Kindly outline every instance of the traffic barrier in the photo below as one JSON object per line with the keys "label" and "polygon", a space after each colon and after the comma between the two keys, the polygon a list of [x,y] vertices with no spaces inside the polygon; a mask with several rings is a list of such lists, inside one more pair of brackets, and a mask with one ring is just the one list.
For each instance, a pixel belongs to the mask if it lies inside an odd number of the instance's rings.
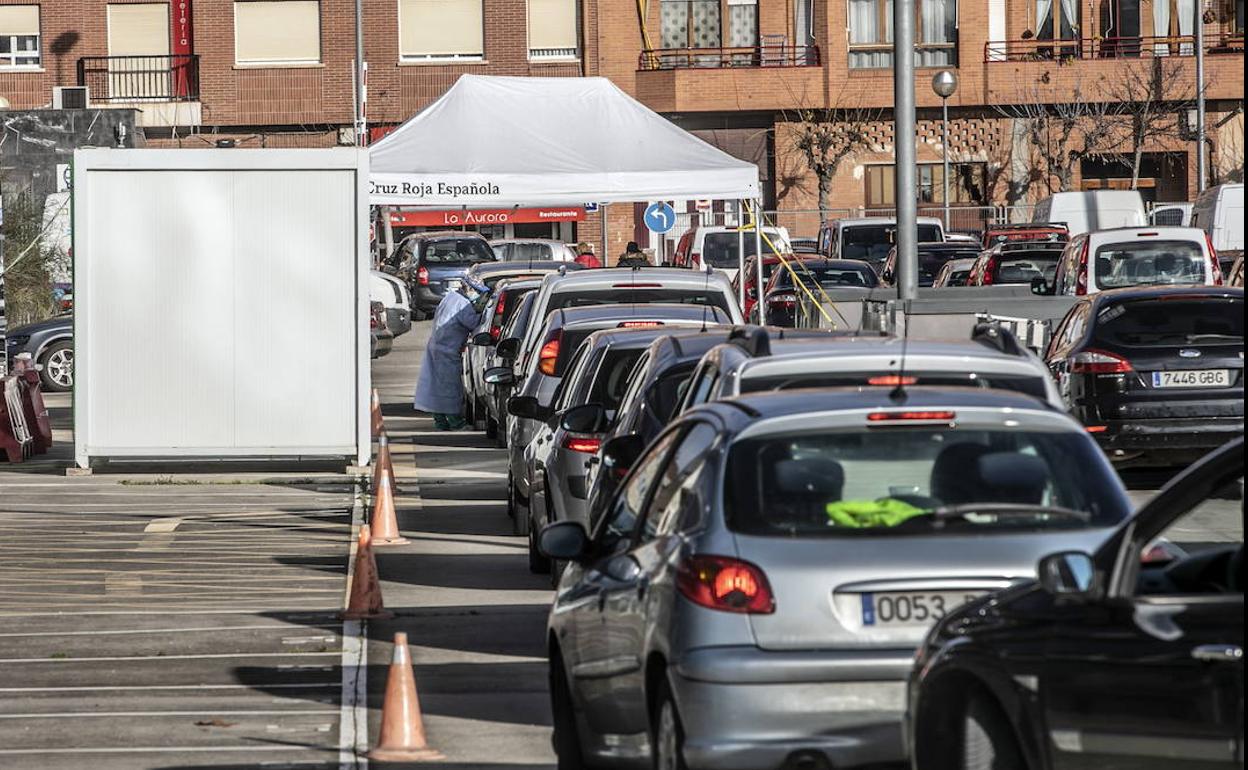
{"label": "traffic barrier", "polygon": [[372,760],[383,762],[406,762],[442,760],[445,756],[428,746],[414,676],[406,632],[396,632],[391,665],[388,674],[380,727],[378,745],[368,756]]}
{"label": "traffic barrier", "polygon": [[383,419],[380,400],[377,389],[373,388],[371,392],[370,408],[371,430],[372,437],[376,439],[381,435],[384,429],[383,424]]}
{"label": "traffic barrier", "polygon": [[394,499],[394,478],[386,433],[383,431],[379,440],[380,447],[376,463],[373,491],[373,507],[370,522],[375,534],[373,540],[377,546],[403,544],[410,541],[402,537],[398,527]]}
{"label": "traffic barrier", "polygon": [[377,565],[371,548],[371,531],[368,524],[363,524],[360,530],[355,557],[355,565],[347,608],[339,616],[343,619],[381,619],[393,617],[393,614],[385,610],[378,575]]}

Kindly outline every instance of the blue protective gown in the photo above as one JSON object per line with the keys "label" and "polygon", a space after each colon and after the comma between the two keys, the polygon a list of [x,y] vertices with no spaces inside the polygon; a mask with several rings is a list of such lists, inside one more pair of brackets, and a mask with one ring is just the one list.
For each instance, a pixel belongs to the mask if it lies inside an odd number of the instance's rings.
{"label": "blue protective gown", "polygon": [[461,377],[463,349],[469,335],[480,322],[480,314],[469,300],[459,292],[448,292],[436,308],[433,320],[433,328],[425,350],[414,396],[414,408],[429,413],[455,415],[462,414],[464,393]]}

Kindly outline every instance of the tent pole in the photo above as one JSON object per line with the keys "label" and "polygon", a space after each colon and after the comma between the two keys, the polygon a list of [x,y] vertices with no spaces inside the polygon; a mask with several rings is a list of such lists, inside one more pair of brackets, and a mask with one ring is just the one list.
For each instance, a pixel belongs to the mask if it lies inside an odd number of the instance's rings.
{"label": "tent pole", "polygon": [[766,305],[764,301],[764,272],[761,228],[762,224],[761,219],[762,211],[761,201],[756,200],[752,202],[754,227],[754,242],[756,258],[756,269],[758,289],[758,302],[760,325],[766,325]]}
{"label": "tent pole", "polygon": [[381,206],[381,213],[385,253],[381,256],[383,261],[393,253],[394,249],[394,236],[390,206]]}
{"label": "tent pole", "polygon": [[601,217],[602,241],[602,257],[599,263],[604,267],[609,267],[609,261],[608,214],[607,209],[609,205],[607,202],[600,205]]}
{"label": "tent pole", "polygon": [[745,287],[747,277],[745,274],[745,257],[744,252],[745,248],[744,233],[744,212],[746,204],[744,200],[737,200],[737,217],[738,249],[739,263],[738,284],[739,306],[744,310],[746,300]]}

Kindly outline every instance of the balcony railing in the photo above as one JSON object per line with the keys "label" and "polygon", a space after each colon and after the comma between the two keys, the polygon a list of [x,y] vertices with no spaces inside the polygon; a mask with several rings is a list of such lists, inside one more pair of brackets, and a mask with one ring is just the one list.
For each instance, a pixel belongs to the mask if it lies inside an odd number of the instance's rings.
{"label": "balcony railing", "polygon": [[96,56],[79,58],[77,64],[77,85],[89,87],[90,99],[94,102],[177,101],[199,101],[199,56],[192,54],[182,55],[133,56]]}
{"label": "balcony railing", "polygon": [[[1194,37],[1189,35],[1173,37],[1138,37],[1048,40],[1035,39],[989,42],[985,45],[985,62],[1020,62],[1077,59],[1085,60],[1180,56],[1192,56],[1194,52]],[[1206,52],[1210,54],[1244,54],[1244,37],[1240,35],[1206,35]]]}
{"label": "balcony railing", "polygon": [[653,49],[641,51],[638,62],[639,70],[667,70],[697,68],[715,69],[749,67],[804,67],[821,65],[819,46],[768,45],[749,47],[716,48]]}

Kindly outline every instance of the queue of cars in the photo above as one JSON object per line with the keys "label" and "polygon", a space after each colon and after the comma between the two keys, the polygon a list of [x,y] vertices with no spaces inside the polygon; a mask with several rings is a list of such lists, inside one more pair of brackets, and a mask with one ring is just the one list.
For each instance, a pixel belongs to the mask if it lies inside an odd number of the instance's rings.
{"label": "queue of cars", "polygon": [[[1212,547],[1171,526],[1176,517],[1242,476],[1243,289],[1212,285],[1112,289],[1083,295],[1040,357],[995,325],[983,324],[966,341],[930,342],[870,334],[742,325],[736,287],[716,271],[616,268],[500,278],[493,294],[504,308],[485,312],[470,355],[476,409],[483,403],[509,453],[508,513],[529,542],[529,569],[550,575],[557,588],[547,628],[552,716],[559,767],[828,769],[911,759],[921,769],[1077,767],[1158,750],[1150,735],[1198,747],[1210,767],[1235,766],[1242,669],[1242,541]],[[773,318],[776,293],[796,272],[812,286],[869,288],[877,273],[868,262],[804,254],[773,262],[764,292],[745,292]],[[1185,463],[1228,440],[1231,446],[1196,468],[1135,516],[1114,466],[1157,459]],[[1111,698],[1077,677],[1130,688],[1146,674],[1158,700],[1177,682],[1145,659],[1163,653],[1177,656],[1182,705],[1212,719],[1162,718],[1130,697]],[[1085,698],[1097,698],[1097,722],[1080,723]],[[1012,256],[1017,239],[1007,238],[987,250]]]}

